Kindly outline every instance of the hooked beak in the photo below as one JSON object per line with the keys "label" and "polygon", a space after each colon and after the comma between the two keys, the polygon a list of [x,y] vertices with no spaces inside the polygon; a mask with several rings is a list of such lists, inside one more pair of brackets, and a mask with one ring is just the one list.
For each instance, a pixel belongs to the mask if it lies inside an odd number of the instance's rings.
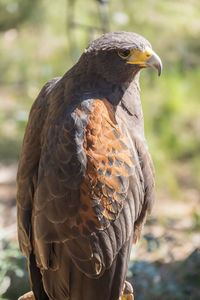
{"label": "hooked beak", "polygon": [[149,67],[154,68],[152,69],[157,69],[158,71],[158,76],[160,76],[162,72],[162,63],[160,57],[154,52],[150,58],[146,61],[146,66]]}
{"label": "hooked beak", "polygon": [[141,68],[150,67],[158,70],[158,76],[160,76],[162,72],[162,63],[160,58],[151,48],[147,47],[144,52],[143,52],[139,50],[132,50],[130,55],[127,60],[126,63],[131,64],[139,65]]}

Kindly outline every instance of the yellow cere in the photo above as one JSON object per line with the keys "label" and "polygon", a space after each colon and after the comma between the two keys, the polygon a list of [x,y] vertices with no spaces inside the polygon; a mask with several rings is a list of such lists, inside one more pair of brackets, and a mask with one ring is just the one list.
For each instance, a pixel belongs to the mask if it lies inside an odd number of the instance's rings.
{"label": "yellow cere", "polygon": [[126,62],[126,63],[131,64],[137,64],[143,67],[147,66],[146,65],[146,61],[152,56],[153,52],[153,50],[149,47],[147,47],[144,52],[143,52],[139,50],[132,50],[131,52],[131,56],[130,54]]}

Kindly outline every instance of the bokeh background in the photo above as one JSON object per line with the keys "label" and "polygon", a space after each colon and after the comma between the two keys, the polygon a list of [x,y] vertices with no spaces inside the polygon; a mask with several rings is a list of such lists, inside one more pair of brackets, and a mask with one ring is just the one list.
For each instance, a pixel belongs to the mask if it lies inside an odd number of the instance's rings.
{"label": "bokeh background", "polygon": [[88,42],[107,31],[126,30],[140,33],[152,43],[154,50],[161,56],[164,66],[163,74],[159,79],[154,71],[146,70],[141,72],[141,96],[144,113],[146,136],[156,169],[156,193],[154,209],[146,224],[142,238],[138,245],[133,247],[128,275],[134,286],[136,300],[166,300],[200,300],[200,188],[200,47],[200,0],[112,0],[108,1],[86,0],[31,0],[0,0],[0,299],[15,300],[22,293],[29,290],[26,263],[18,248],[16,231],[15,180],[18,159],[29,110],[41,87],[52,77],[61,76],[72,66]]}

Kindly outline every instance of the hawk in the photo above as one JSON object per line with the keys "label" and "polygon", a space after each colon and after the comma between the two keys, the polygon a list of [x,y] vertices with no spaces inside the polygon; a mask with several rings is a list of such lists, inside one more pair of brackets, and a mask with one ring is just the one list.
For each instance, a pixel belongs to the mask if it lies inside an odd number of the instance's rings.
{"label": "hawk", "polygon": [[27,258],[32,292],[30,292],[20,299],[53,300],[108,300],[133,299],[133,291],[131,285],[125,281],[132,243],[138,239],[147,214],[151,209],[153,201],[154,177],[154,169],[145,138],[142,109],[140,100],[139,73],[142,68],[150,67],[158,70],[161,75],[162,64],[160,59],[146,39],[136,33],[120,31],[106,34],[91,42],[78,61],[62,78],[56,78],[48,82],[42,89],[31,109],[22,147],[17,176],[17,205],[18,233],[20,249]]}

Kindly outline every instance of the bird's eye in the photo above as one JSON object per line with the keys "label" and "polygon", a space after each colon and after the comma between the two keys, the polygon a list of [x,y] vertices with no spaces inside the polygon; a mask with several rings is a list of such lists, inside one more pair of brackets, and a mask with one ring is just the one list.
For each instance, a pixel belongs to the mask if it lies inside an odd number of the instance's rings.
{"label": "bird's eye", "polygon": [[129,50],[119,50],[118,53],[119,56],[123,58],[127,58],[131,53],[131,51]]}

